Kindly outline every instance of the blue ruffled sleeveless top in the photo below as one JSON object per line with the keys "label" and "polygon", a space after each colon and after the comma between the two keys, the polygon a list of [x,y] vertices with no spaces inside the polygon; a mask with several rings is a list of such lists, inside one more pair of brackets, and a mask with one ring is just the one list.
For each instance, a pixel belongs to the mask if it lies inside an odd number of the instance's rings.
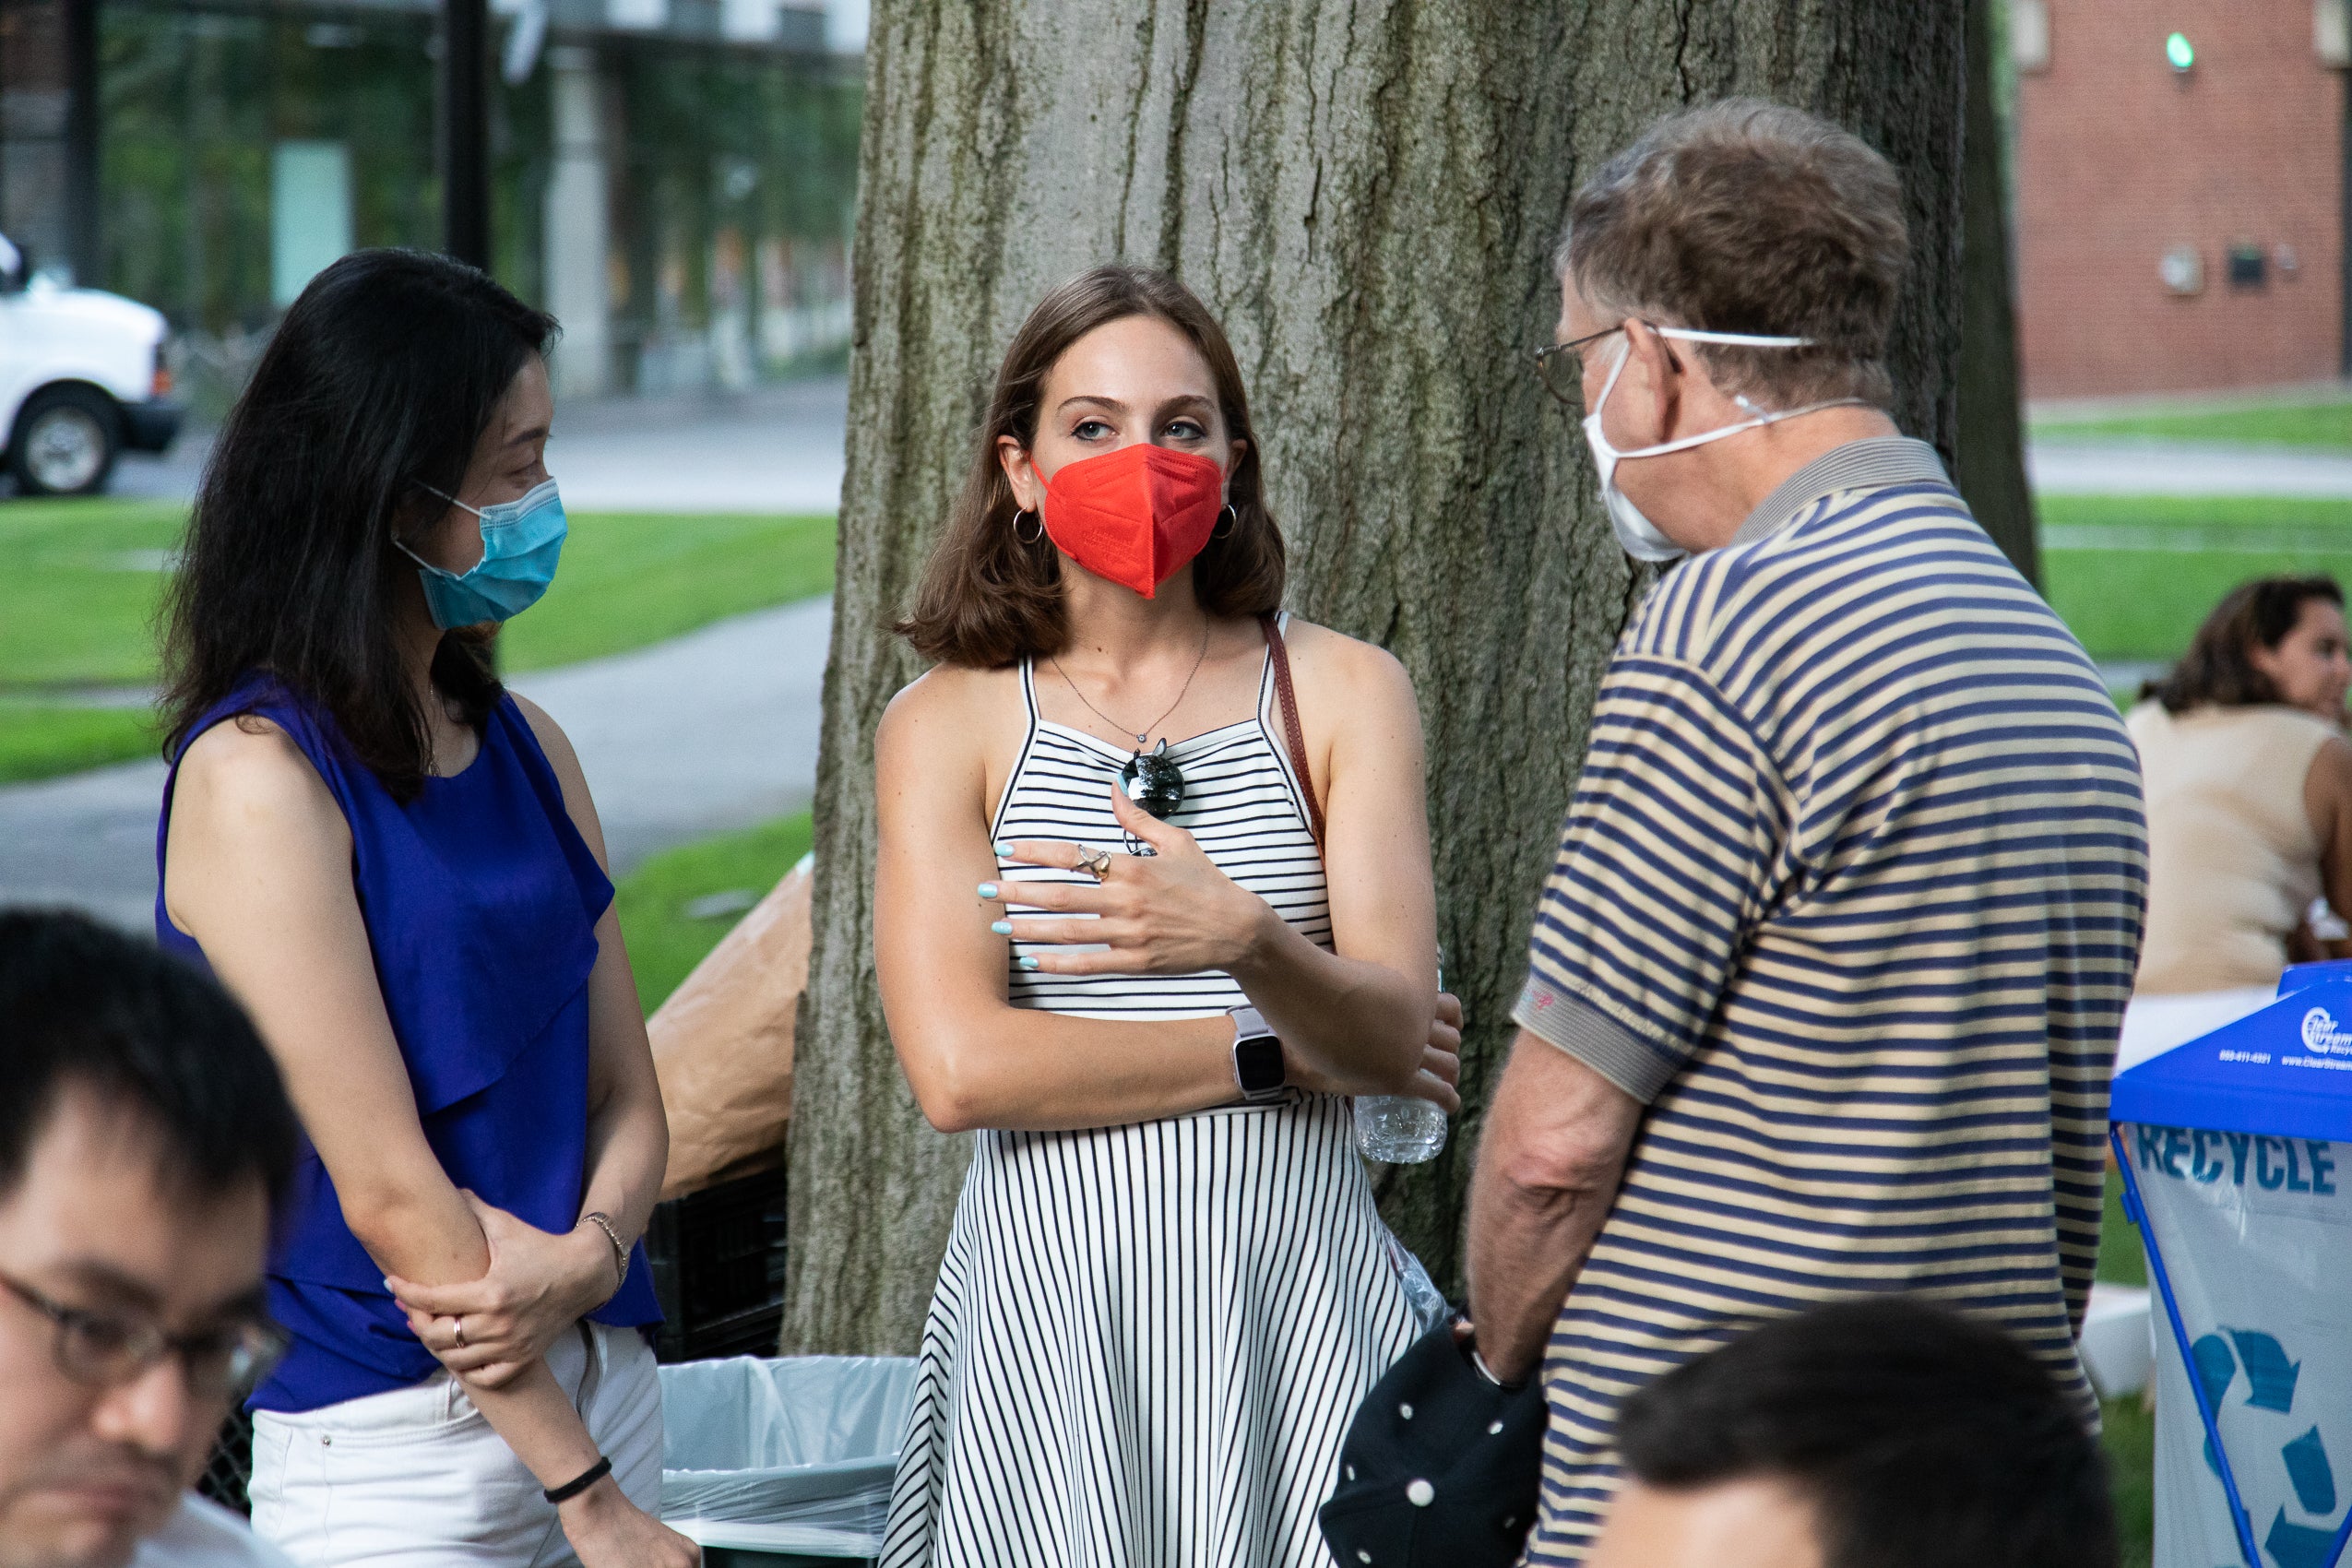
{"label": "blue ruffled sleeveless top", "polygon": [[[573,825],[552,770],[512,696],[503,696],[489,719],[477,759],[457,776],[427,778],[417,800],[399,803],[350,752],[331,715],[267,673],[252,674],[198,720],[188,739],[244,713],[267,718],[296,742],[337,800],[352,833],[352,873],[381,990],[428,1141],[453,1183],[547,1231],[573,1229],[586,1183],[588,1063],[588,977],[600,952],[593,929],[612,898],[612,886]],[[306,1144],[267,1276],[268,1308],[293,1339],[287,1358],[250,1400],[251,1408],[293,1413],[409,1385],[438,1369],[382,1284],[385,1273],[346,1227],[332,1180]],[[608,1325],[647,1325],[661,1321],[641,1243],[619,1293],[590,1316]],[[202,963],[201,947],[170,921],[160,888],[178,761],[174,756],[159,823],[156,929],[162,946]]]}

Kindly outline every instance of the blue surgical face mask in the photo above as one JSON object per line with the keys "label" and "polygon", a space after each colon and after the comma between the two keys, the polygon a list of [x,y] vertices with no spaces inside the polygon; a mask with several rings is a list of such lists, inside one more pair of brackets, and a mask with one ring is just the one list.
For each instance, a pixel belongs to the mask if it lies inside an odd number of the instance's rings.
{"label": "blue surgical face mask", "polygon": [[545,593],[555,573],[568,526],[554,480],[548,479],[519,498],[477,509],[434,490],[431,493],[478,517],[484,551],[479,563],[460,575],[429,564],[396,539],[396,546],[417,562],[433,622],[441,629],[504,621],[530,607]]}

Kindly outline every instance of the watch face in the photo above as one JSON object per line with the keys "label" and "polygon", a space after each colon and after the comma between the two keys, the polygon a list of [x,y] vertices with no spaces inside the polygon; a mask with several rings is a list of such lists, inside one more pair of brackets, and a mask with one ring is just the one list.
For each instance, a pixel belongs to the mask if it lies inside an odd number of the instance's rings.
{"label": "watch face", "polygon": [[1266,1035],[1241,1039],[1234,1047],[1237,1076],[1244,1094],[1265,1094],[1282,1088],[1285,1081],[1280,1042],[1277,1037]]}

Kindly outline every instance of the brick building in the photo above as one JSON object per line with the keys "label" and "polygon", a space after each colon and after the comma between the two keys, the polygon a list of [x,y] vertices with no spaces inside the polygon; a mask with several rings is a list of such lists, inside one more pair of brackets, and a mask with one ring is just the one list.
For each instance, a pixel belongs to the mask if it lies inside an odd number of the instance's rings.
{"label": "brick building", "polygon": [[2027,396],[2043,398],[2274,385],[2346,374],[2346,0],[2010,0],[2011,44],[2018,67],[2015,178],[2021,364]]}

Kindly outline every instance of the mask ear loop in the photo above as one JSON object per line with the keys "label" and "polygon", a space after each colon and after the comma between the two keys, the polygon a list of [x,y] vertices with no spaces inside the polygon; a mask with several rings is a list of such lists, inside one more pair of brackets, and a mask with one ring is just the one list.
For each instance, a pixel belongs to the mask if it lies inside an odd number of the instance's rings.
{"label": "mask ear loop", "polygon": [[[1040,516],[1034,510],[1016,511],[1012,526],[1013,536],[1018,543],[1027,546],[1033,546],[1043,539],[1045,533]],[[1020,532],[1022,520],[1026,517],[1031,520],[1035,532],[1025,536]]]}
{"label": "mask ear loop", "polygon": [[[432,564],[417,553],[395,529],[386,535],[394,548],[426,571],[453,578],[457,576]],[[479,518],[483,515],[481,511],[420,480],[413,481],[422,489],[450,505],[468,512]]]}

